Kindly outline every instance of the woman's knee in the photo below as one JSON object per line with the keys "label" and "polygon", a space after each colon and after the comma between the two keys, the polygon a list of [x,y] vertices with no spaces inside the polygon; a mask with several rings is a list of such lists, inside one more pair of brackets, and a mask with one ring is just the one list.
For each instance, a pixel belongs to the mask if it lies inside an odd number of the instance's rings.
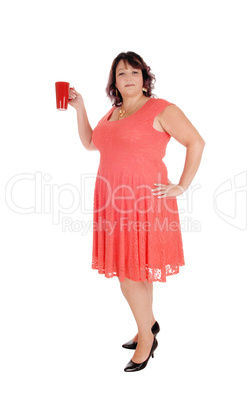
{"label": "woman's knee", "polygon": [[124,280],[120,280],[118,277],[120,284],[121,288],[125,289],[129,287],[130,283],[130,280],[128,278],[124,278]]}
{"label": "woman's knee", "polygon": [[126,277],[121,281],[119,278],[120,285],[121,287],[126,288],[136,287],[141,282],[134,281]]}
{"label": "woman's knee", "polygon": [[120,283],[121,289],[126,290],[135,290],[139,291],[146,288],[145,283],[144,281],[135,281],[128,278],[125,278],[124,281],[120,281]]}
{"label": "woman's knee", "polygon": [[153,282],[148,282],[147,280],[144,282],[149,290],[152,290],[153,288]]}

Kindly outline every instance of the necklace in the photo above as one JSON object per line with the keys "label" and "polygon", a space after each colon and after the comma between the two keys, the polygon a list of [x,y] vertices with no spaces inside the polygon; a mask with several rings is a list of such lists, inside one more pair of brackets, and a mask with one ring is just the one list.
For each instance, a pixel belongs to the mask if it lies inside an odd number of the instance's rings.
{"label": "necklace", "polygon": [[[123,109],[121,106],[121,110],[120,108],[118,118],[117,120],[119,120],[119,116],[121,118],[125,117],[124,116],[132,106],[128,107],[127,109]],[[131,111],[133,111],[139,103],[141,99],[144,95],[141,95],[141,96],[134,107]]]}

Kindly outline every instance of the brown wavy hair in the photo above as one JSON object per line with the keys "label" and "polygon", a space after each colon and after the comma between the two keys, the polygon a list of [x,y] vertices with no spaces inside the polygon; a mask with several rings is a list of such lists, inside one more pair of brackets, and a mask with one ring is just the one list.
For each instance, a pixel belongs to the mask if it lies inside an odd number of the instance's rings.
{"label": "brown wavy hair", "polygon": [[124,60],[128,62],[133,68],[141,69],[143,77],[143,87],[147,89],[147,92],[143,91],[143,94],[147,97],[152,97],[157,96],[151,92],[154,88],[154,84],[156,81],[155,75],[151,71],[150,67],[144,61],[141,56],[131,51],[126,52],[122,52],[113,60],[112,65],[110,70],[108,82],[105,90],[107,95],[111,101],[113,106],[120,106],[122,103],[122,97],[118,89],[118,95],[116,95],[116,89],[115,85],[116,81],[116,69],[118,64],[120,60]]}

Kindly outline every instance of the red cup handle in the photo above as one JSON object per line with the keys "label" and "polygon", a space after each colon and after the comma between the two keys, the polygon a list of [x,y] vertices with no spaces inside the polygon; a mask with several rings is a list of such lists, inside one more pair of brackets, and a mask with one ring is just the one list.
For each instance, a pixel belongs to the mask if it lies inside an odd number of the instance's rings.
{"label": "red cup handle", "polygon": [[[68,99],[68,102],[72,100],[73,99]],[[69,89],[73,89],[73,87],[69,87]]]}

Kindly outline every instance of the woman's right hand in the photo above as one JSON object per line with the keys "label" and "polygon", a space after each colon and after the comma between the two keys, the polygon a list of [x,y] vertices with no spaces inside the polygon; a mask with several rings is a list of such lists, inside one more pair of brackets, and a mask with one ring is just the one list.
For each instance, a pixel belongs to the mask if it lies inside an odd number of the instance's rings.
{"label": "woman's right hand", "polygon": [[75,108],[77,110],[83,107],[84,107],[84,102],[81,94],[76,91],[74,87],[70,87],[69,92],[69,99],[68,104]]}

